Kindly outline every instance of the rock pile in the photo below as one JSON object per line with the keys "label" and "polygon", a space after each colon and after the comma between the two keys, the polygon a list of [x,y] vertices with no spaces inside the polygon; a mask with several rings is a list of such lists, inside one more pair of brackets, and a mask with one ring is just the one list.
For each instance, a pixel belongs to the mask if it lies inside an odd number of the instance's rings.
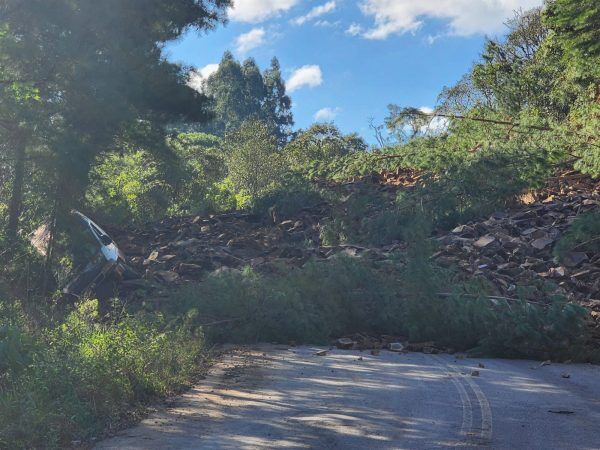
{"label": "rock pile", "polygon": [[587,253],[583,251],[572,251],[559,259],[553,252],[554,246],[570,227],[578,215],[600,208],[600,183],[578,173],[573,172],[551,179],[543,190],[525,195],[523,200],[527,205],[504,212],[493,213],[488,220],[458,226],[449,234],[438,239],[443,247],[435,256],[438,263],[447,266],[457,266],[470,275],[486,278],[496,287],[499,295],[511,298],[524,295],[531,301],[544,302],[553,294],[565,295],[569,300],[590,308],[595,319],[600,318],[600,254]]}
{"label": "rock pile", "polygon": [[[151,223],[141,228],[109,229],[119,248],[127,255],[130,265],[143,275],[144,279],[164,284],[180,284],[201,279],[205,273],[249,266],[257,270],[268,272],[282,266],[301,266],[311,258],[326,259],[342,253],[354,256],[368,252],[380,259],[388,257],[390,253],[398,250],[400,246],[394,245],[370,249],[355,245],[323,246],[321,240],[321,229],[324,223],[343,212],[345,202],[366,188],[375,189],[380,199],[388,196],[391,203],[397,189],[396,184],[401,183],[398,178],[393,182],[380,184],[378,180],[362,180],[336,185],[342,198],[340,206],[325,202],[304,208],[291,218],[283,217],[275,210],[269,211],[269,217],[259,217],[242,213],[231,213],[218,215],[168,218],[156,223]],[[139,287],[139,283],[134,283],[131,287]],[[411,177],[409,183],[414,182]]]}
{"label": "rock pile", "polygon": [[[557,260],[553,252],[554,246],[580,214],[598,209],[600,205],[600,183],[576,172],[569,172],[551,179],[544,189],[524,195],[521,206],[494,214],[486,220],[463,224],[439,239],[442,248],[434,257],[442,265],[458,267],[470,276],[485,278],[496,287],[498,296],[513,298],[524,297],[535,302],[546,302],[552,294],[559,294],[590,309],[596,321],[600,324],[600,255],[576,250]],[[147,281],[167,285],[198,281],[208,272],[249,266],[260,271],[274,271],[283,266],[301,266],[311,258],[324,259],[343,253],[353,256],[366,255],[378,259],[384,259],[404,248],[401,243],[375,248],[367,248],[354,245],[322,246],[321,231],[323,224],[343,212],[345,199],[340,206],[325,202],[302,209],[292,217],[279,217],[276,211],[272,211],[268,219],[254,217],[248,214],[235,213],[196,217],[169,218],[137,229],[111,230],[117,243],[130,259],[130,263]],[[368,177],[329,187],[341,190],[342,200],[366,189],[376,189],[380,201],[387,197],[392,204],[398,189],[411,189],[419,180],[418,174],[399,172]],[[381,207],[386,208],[384,199]]]}
{"label": "rock pile", "polygon": [[[132,229],[116,233],[115,238],[119,246],[129,256],[131,265],[147,279],[169,284],[199,280],[204,273],[224,268],[236,268],[248,265],[257,268],[269,263],[282,262],[293,265],[301,265],[312,256],[322,256],[318,247],[319,237],[318,225],[320,216],[325,213],[326,204],[302,215],[301,219],[283,221],[274,226],[267,226],[253,219],[250,215],[237,213],[214,215],[205,218],[194,217],[169,218],[141,229]],[[311,244],[303,246],[304,241]]]}

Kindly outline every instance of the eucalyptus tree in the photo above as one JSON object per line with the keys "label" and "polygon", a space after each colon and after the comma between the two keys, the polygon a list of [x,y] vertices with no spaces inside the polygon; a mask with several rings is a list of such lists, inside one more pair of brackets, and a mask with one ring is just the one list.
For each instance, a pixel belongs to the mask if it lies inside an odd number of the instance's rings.
{"label": "eucalyptus tree", "polygon": [[252,58],[239,63],[230,52],[226,52],[223,57],[216,72],[210,76],[204,83],[204,92],[213,99],[213,109],[215,117],[206,130],[221,136],[238,129],[248,120],[258,120],[270,126],[280,146],[285,144],[290,134],[293,123],[293,116],[291,110],[291,99],[286,93],[285,84],[281,76],[281,70],[277,58],[273,58],[270,68],[262,73]]}

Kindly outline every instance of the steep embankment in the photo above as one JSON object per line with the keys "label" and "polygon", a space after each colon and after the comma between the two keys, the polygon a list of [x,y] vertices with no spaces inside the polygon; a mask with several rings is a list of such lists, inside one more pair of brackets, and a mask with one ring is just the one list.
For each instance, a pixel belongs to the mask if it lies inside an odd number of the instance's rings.
{"label": "steep embankment", "polygon": [[[144,275],[145,282],[134,282],[125,288],[154,287],[158,296],[163,287],[199,281],[208,272],[249,266],[259,271],[268,272],[284,266],[299,267],[312,258],[326,259],[340,253],[355,257],[366,257],[383,260],[406,249],[402,241],[382,246],[343,245],[325,246],[322,238],[323,226],[348,213],[346,203],[356,194],[371,191],[377,195],[377,211],[392,207],[398,190],[411,189],[419,179],[417,175],[406,173],[384,175],[330,186],[341,200],[337,203],[326,201],[299,210],[291,217],[280,218],[276,209],[269,211],[268,217],[257,217],[249,214],[235,213],[197,217],[171,218],[139,228],[114,231],[117,242],[130,258],[132,265]],[[600,204],[600,182],[577,172],[567,172],[550,179],[543,189],[525,194],[512,209],[496,212],[491,217],[459,226],[446,235],[437,238],[440,247],[433,259],[441,265],[458,267],[467,277],[480,277],[492,285],[496,296],[503,299],[524,298],[535,303],[547,303],[555,294],[590,309],[589,321],[595,336],[600,340],[600,253],[575,248],[558,258],[553,249],[581,214],[597,210]]]}

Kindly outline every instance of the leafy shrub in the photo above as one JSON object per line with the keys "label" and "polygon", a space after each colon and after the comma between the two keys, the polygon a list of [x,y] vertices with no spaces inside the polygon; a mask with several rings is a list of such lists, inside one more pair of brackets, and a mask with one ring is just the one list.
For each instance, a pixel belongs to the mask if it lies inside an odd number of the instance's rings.
{"label": "leafy shrub", "polygon": [[600,212],[591,212],[580,216],[575,220],[567,232],[556,245],[554,250],[556,255],[561,258],[566,254],[571,251],[589,252],[596,253],[600,252]]}
{"label": "leafy shrub", "polygon": [[172,197],[171,187],[167,184],[155,159],[145,151],[136,151],[122,156],[111,154],[102,158],[94,168],[90,176],[92,182],[86,196],[88,203],[102,217],[113,223],[123,223],[132,221],[143,223],[161,217],[167,210]]}
{"label": "leafy shrub", "polygon": [[409,216],[402,216],[390,202],[390,198],[380,193],[377,188],[366,189],[346,195],[341,194],[331,200],[334,205],[331,217],[324,221],[321,225],[320,235],[324,245],[338,245],[344,243],[384,245],[402,236],[402,224]]}
{"label": "leafy shrub", "polygon": [[373,269],[368,262],[342,257],[326,262],[312,262],[302,268],[289,270],[285,276],[269,276],[257,274],[250,270],[226,272],[211,276],[199,285],[182,289],[173,301],[182,311],[194,310],[198,317],[208,320],[238,319],[230,324],[211,328],[209,336],[216,340],[241,342],[274,341],[323,342],[332,337],[356,330],[390,332],[396,329],[399,312],[395,310],[399,305],[390,283],[383,274]]}
{"label": "leafy shrub", "polygon": [[575,359],[600,359],[600,354],[586,347],[586,309],[570,304],[560,297],[552,298],[548,306],[532,304],[524,300],[511,301],[487,296],[493,291],[481,280],[464,280],[453,271],[435,266],[428,260],[432,250],[431,241],[427,240],[428,228],[417,220],[413,226],[406,228],[405,238],[410,244],[407,257],[407,264],[401,276],[401,287],[405,300],[404,319],[411,339],[427,341],[431,340],[456,349],[470,349],[477,354],[501,357]]}
{"label": "leafy shrub", "polygon": [[290,169],[304,174],[310,166],[316,163],[325,163],[337,158],[365,152],[367,150],[367,146],[363,139],[356,134],[343,135],[335,125],[331,124],[320,123],[313,125],[306,130],[300,131],[288,145],[283,149],[283,154],[287,161]]}
{"label": "leafy shrub", "polygon": [[171,304],[176,311],[189,312],[201,322],[217,323],[208,329],[210,338],[220,341],[247,342],[251,341],[320,343],[345,334],[364,332],[408,336],[411,341],[433,341],[443,346],[499,357],[549,358],[586,360],[597,358],[586,345],[585,310],[556,297],[548,306],[535,305],[523,300],[509,301],[487,296],[494,291],[484,281],[466,280],[455,271],[435,266],[429,259],[432,250],[431,241],[423,238],[430,233],[426,223],[417,221],[404,227],[405,239],[411,243],[408,254],[400,260],[375,263],[366,258],[337,257],[326,261],[309,263],[305,267],[261,275],[250,270],[222,272],[211,276],[199,285],[184,288],[173,297]]}
{"label": "leafy shrub", "polygon": [[168,144],[177,158],[176,164],[172,165],[165,175],[173,189],[173,200],[168,210],[169,214],[196,214],[208,211],[219,211],[232,209],[227,200],[215,197],[214,193],[221,191],[221,185],[227,174],[222,147],[222,139],[216,136],[204,133],[182,133],[168,140]]}
{"label": "leafy shrub", "polygon": [[275,190],[268,192],[254,200],[251,208],[254,213],[260,216],[264,216],[268,214],[274,214],[280,219],[288,218],[292,217],[304,209],[308,209],[324,201],[323,197],[318,189],[301,178],[290,174],[290,176],[281,182],[281,186]]}
{"label": "leafy shrub", "polygon": [[0,393],[0,446],[14,448],[60,448],[70,445],[72,440],[84,440],[101,435],[108,428],[118,427],[132,408],[165,394],[186,383],[197,370],[197,363],[203,349],[203,339],[184,324],[167,329],[159,317],[137,317],[125,315],[109,323],[100,322],[98,316],[98,304],[95,300],[82,303],[62,324],[26,339],[36,341],[35,349],[29,353],[20,375],[9,380]]}
{"label": "leafy shrub", "polygon": [[429,217],[436,227],[447,229],[456,225],[488,214],[496,210],[507,207],[526,187],[538,187],[551,171],[551,166],[540,152],[516,151],[496,153],[492,151],[482,153],[478,158],[448,167],[444,173],[426,178],[420,187],[404,198],[399,207],[407,214],[423,214]]}
{"label": "leafy shrub", "polygon": [[277,139],[269,125],[259,121],[252,120],[246,122],[237,130],[227,135],[225,139],[226,163],[228,171],[228,175],[237,191],[241,191],[247,194],[251,199],[255,199],[278,186],[285,171],[285,166],[283,158],[279,152],[277,144]]}

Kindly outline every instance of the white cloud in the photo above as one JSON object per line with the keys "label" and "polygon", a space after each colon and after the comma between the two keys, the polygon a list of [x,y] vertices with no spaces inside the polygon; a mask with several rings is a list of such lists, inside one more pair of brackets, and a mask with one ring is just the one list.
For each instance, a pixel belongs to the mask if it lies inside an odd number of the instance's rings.
{"label": "white cloud", "polygon": [[[421,133],[426,134],[438,134],[448,129],[449,119],[442,117],[432,117],[432,118],[429,124],[421,128]],[[426,114],[431,114],[435,111],[429,107],[422,107],[418,109]]]}
{"label": "white cloud", "polygon": [[293,23],[297,25],[302,25],[307,22],[333,11],[336,7],[336,1],[330,1],[322,5],[313,8],[305,15],[299,17],[293,20]]}
{"label": "white cloud", "polygon": [[307,87],[315,87],[321,85],[323,82],[323,78],[321,68],[317,65],[306,65],[294,71],[287,82],[287,88],[288,92],[292,92],[306,86]]}
{"label": "white cloud", "polygon": [[504,22],[517,10],[522,9],[526,10],[543,4],[543,0],[394,0],[363,0],[360,7],[364,15],[374,18],[374,26],[362,33],[366,39],[385,39],[393,34],[402,34],[418,30],[426,19],[444,20],[449,22],[449,34],[461,36],[467,36],[477,34],[491,34],[503,30]]}
{"label": "white cloud", "polygon": [[314,22],[314,25],[318,27],[327,28],[336,28],[340,26],[341,22],[339,21],[332,22],[327,20],[319,20]]}
{"label": "white cloud", "polygon": [[266,20],[290,9],[294,6],[299,3],[300,0],[234,0],[234,6],[229,11],[229,16],[232,20],[240,22],[258,23]]}
{"label": "white cloud", "polygon": [[250,31],[246,33],[240,35],[236,40],[236,48],[237,52],[243,54],[264,44],[265,42],[266,31],[262,28],[255,28]]}
{"label": "white cloud", "polygon": [[354,23],[347,28],[346,33],[352,36],[356,36],[361,34],[363,33],[363,29],[361,25]]}
{"label": "white cloud", "polygon": [[189,77],[188,85],[199,92],[202,92],[203,88],[203,83],[207,78],[218,70],[220,64],[208,64],[202,68],[194,70],[190,72]]}
{"label": "white cloud", "polygon": [[321,122],[325,122],[334,120],[341,111],[341,108],[333,108],[327,107],[321,109],[315,113],[314,118],[317,121]]}

